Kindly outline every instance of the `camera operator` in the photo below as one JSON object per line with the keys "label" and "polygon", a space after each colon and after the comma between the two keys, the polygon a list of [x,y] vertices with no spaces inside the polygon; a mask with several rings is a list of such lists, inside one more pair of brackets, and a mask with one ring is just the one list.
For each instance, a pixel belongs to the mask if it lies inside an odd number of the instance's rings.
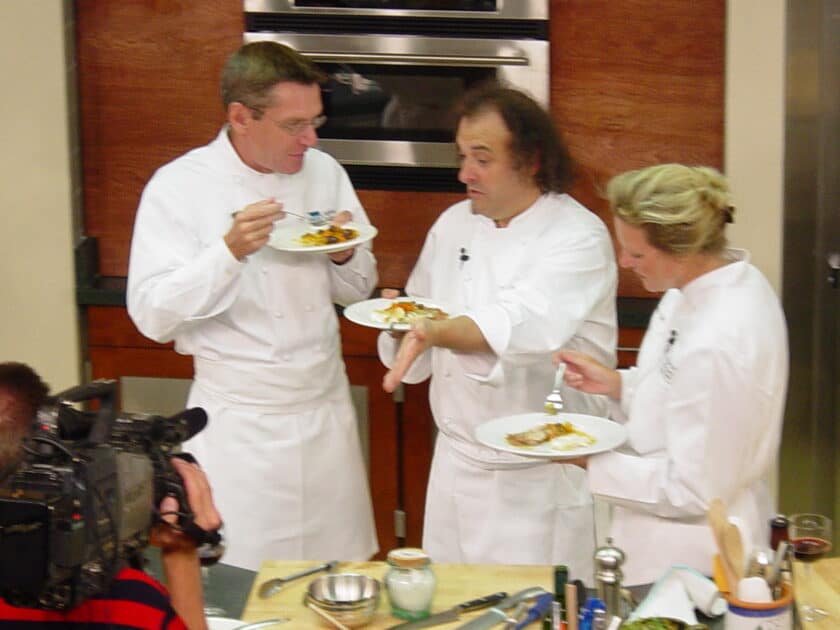
{"label": "camera operator", "polygon": [[[123,567],[107,592],[89,599],[70,611],[59,611],[14,607],[0,599],[0,628],[59,628],[74,624],[87,628],[183,629],[200,630],[208,628],[203,613],[203,599],[198,556],[194,540],[173,527],[179,506],[175,497],[165,497],[160,504],[160,512],[164,521],[155,525],[150,533],[150,543],[160,548],[162,565],[169,591],[141,570]],[[15,469],[23,457],[23,441],[31,431],[38,409],[47,401],[49,389],[36,372],[25,364],[9,362],[0,364],[0,481]],[[198,465],[173,457],[172,465],[181,477],[197,526],[208,531],[216,529],[222,524],[213,501],[207,478]]]}

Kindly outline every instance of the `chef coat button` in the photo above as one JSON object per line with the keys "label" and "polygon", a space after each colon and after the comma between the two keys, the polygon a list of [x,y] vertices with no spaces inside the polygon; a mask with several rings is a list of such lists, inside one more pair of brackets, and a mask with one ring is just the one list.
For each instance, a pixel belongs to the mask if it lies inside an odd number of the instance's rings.
{"label": "chef coat button", "polygon": [[313,310],[313,306],[311,305],[306,305],[305,307],[305,311],[310,312],[314,311]]}
{"label": "chef coat button", "polygon": [[275,314],[274,312],[274,317],[278,319],[282,319],[284,318],[284,314],[281,312],[276,312]]}
{"label": "chef coat button", "polygon": [[283,355],[283,360],[287,362],[293,361],[292,360],[293,358],[291,354],[287,354]]}
{"label": "chef coat button", "polygon": [[266,267],[262,267],[261,269],[261,273],[265,275],[266,274],[268,274],[268,268]]}

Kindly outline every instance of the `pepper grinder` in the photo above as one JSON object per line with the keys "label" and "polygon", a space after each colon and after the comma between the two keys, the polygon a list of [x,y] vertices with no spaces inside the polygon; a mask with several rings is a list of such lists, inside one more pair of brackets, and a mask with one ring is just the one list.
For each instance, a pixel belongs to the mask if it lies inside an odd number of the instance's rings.
{"label": "pepper grinder", "polygon": [[597,549],[594,555],[595,571],[595,580],[597,596],[605,603],[607,619],[615,616],[623,617],[621,606],[621,583],[623,575],[621,567],[625,559],[624,551],[612,545],[612,538],[607,538],[606,545]]}

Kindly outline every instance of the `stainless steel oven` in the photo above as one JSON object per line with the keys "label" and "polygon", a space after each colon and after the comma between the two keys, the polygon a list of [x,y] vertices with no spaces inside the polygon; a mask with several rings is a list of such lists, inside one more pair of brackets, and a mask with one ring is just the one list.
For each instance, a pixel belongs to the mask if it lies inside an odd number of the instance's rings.
{"label": "stainless steel oven", "polygon": [[486,82],[497,82],[526,91],[547,107],[549,96],[548,0],[244,0],[246,30],[245,41],[270,40],[286,43],[318,63],[330,76],[323,93],[327,124],[319,129],[320,147],[334,155],[347,168],[357,188],[417,190],[461,190],[456,178],[457,158],[453,142],[454,109],[465,90]]}

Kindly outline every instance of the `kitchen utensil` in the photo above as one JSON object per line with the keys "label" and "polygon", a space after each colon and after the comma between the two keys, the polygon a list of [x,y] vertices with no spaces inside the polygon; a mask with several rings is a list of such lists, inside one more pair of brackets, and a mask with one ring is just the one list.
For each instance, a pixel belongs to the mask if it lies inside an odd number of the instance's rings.
{"label": "kitchen utensil", "polygon": [[311,581],[307,589],[304,602],[313,604],[330,615],[343,625],[352,628],[362,626],[370,622],[378,606],[382,588],[379,580],[366,575],[354,573],[337,573],[321,576]]}
{"label": "kitchen utensil", "polygon": [[[736,524],[729,522],[726,526],[723,536],[724,554],[728,560],[736,583],[743,577],[744,571],[744,544],[740,530]],[[734,585],[730,585],[730,590],[734,589]]]}
{"label": "kitchen utensil", "polygon": [[329,211],[321,212],[315,211],[309,212],[306,216],[298,213],[285,210],[282,211],[286,214],[293,216],[309,223],[310,225],[318,227],[327,225],[335,215],[335,211]]}
{"label": "kitchen utensil", "polygon": [[278,618],[276,619],[272,619],[249,623],[239,626],[234,630],[257,630],[263,628],[267,628],[272,626],[281,624],[290,620],[286,618]]}
{"label": "kitchen utensil", "polygon": [[772,550],[763,548],[757,548],[750,554],[745,573],[745,577],[761,577],[768,581],[771,571],[773,560],[773,554]]}
{"label": "kitchen utensil", "polygon": [[736,586],[737,582],[734,571],[729,558],[725,550],[724,537],[724,533],[729,525],[725,507],[722,501],[718,498],[714,498],[709,503],[707,511],[707,518],[718,550],[720,563],[724,579],[727,584],[726,588],[729,590],[734,590]]}
{"label": "kitchen utensil", "polygon": [[529,608],[525,617],[514,626],[514,630],[521,630],[531,623],[545,617],[549,610],[554,596],[550,593],[545,593],[537,597],[536,601],[533,606]]}
{"label": "kitchen utensil", "polygon": [[578,630],[578,589],[575,583],[567,583],[565,587],[566,609],[566,613],[567,630]]}
{"label": "kitchen utensil", "polygon": [[563,382],[563,377],[566,368],[566,364],[562,362],[558,366],[555,375],[554,385],[552,390],[546,397],[544,405],[545,412],[551,415],[555,415],[563,410],[564,404],[560,391],[560,387]]}
{"label": "kitchen utensil", "polygon": [[[316,211],[310,212],[307,216],[297,213],[283,210],[284,214],[293,216],[308,223],[313,226],[317,227],[321,227],[328,224],[331,219],[335,215],[335,211],[327,211],[323,213]],[[235,217],[240,211],[238,211],[231,213],[231,217]]]}
{"label": "kitchen utensil", "polygon": [[786,540],[780,541],[775,553],[771,566],[768,572],[767,579],[769,585],[772,591],[774,600],[779,598],[781,594],[781,577],[783,567],[788,560],[788,555],[792,553],[792,545]]}
{"label": "kitchen utensil", "polygon": [[434,614],[424,619],[400,624],[390,627],[389,630],[415,630],[451,622],[457,620],[462,613],[482,609],[493,605],[503,600],[508,594],[504,592],[498,592],[483,597],[463,602],[445,611]]}
{"label": "kitchen utensil", "polygon": [[460,630],[485,630],[492,627],[501,622],[509,619],[508,615],[505,611],[514,607],[527,599],[536,597],[547,592],[541,587],[529,587],[505,598],[494,607],[480,616],[468,622],[457,627]]}
{"label": "kitchen utensil", "polygon": [[305,570],[299,571],[283,577],[269,579],[261,584],[258,590],[258,596],[263,599],[268,598],[274,595],[287,583],[300,578],[322,571],[332,571],[338,565],[338,561],[333,561],[321,564]]}
{"label": "kitchen utensil", "polygon": [[206,619],[209,630],[257,630],[262,628],[266,628],[288,622],[289,618],[279,618],[247,623],[239,619],[209,615]]}
{"label": "kitchen utensil", "polygon": [[306,605],[317,614],[335,626],[339,630],[351,630],[346,626],[342,624],[342,623],[327,612],[315,604],[311,601],[307,601]]}

